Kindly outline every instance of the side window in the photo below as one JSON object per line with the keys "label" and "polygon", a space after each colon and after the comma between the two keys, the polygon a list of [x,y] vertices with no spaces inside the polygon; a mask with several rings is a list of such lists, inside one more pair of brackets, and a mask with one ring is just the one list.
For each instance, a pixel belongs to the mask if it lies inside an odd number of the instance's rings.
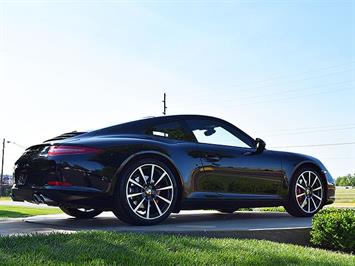
{"label": "side window", "polygon": [[221,124],[212,120],[188,120],[187,123],[196,138],[199,143],[213,144],[218,145],[232,146],[246,148],[250,148],[250,146],[248,145],[221,125]]}
{"label": "side window", "polygon": [[183,127],[179,122],[171,122],[167,123],[159,124],[155,125],[146,131],[146,134],[155,136],[160,137],[172,139],[187,141],[193,141],[193,136],[189,135]]}

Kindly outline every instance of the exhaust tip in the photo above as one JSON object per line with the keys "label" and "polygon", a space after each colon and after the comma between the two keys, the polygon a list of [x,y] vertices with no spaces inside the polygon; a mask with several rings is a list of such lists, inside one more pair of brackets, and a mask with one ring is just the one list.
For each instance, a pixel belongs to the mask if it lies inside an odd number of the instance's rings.
{"label": "exhaust tip", "polygon": [[36,194],[34,194],[34,202],[37,204],[44,203],[44,202],[40,196]]}

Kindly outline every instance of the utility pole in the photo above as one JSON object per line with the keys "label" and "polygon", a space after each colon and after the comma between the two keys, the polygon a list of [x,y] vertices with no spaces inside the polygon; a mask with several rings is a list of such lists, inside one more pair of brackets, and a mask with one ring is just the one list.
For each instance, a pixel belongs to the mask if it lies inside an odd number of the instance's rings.
{"label": "utility pole", "polygon": [[167,110],[166,101],[166,93],[164,93],[163,101],[162,101],[164,105],[163,106],[163,115],[166,115],[166,108]]}
{"label": "utility pole", "polygon": [[3,176],[4,160],[5,144],[5,138],[3,138],[2,153],[2,160],[1,169],[0,184],[0,197],[2,196],[3,184]]}

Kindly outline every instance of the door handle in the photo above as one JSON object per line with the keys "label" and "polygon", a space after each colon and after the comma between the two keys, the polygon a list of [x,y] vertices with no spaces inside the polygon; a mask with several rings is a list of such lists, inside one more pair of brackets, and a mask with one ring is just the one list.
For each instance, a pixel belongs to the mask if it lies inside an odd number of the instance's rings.
{"label": "door handle", "polygon": [[210,162],[216,162],[220,161],[221,158],[219,156],[211,155],[205,155],[205,159]]}

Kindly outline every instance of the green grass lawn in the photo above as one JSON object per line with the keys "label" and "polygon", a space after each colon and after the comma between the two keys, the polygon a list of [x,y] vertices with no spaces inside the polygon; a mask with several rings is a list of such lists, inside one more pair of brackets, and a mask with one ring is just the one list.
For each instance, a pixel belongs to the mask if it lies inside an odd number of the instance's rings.
{"label": "green grass lawn", "polygon": [[336,203],[355,203],[355,189],[351,189],[337,188],[336,191]]}
{"label": "green grass lawn", "polygon": [[57,214],[63,212],[58,208],[42,208],[30,207],[14,206],[10,206],[0,205],[0,219],[3,218],[16,218],[32,216],[36,215]]}
{"label": "green grass lawn", "polygon": [[58,234],[9,237],[0,237],[0,249],[1,265],[136,265],[240,265],[351,265],[355,265],[355,256],[351,255],[287,244],[274,243],[269,241],[253,240],[221,239],[138,234],[129,233],[99,232],[94,231],[72,234]]}

